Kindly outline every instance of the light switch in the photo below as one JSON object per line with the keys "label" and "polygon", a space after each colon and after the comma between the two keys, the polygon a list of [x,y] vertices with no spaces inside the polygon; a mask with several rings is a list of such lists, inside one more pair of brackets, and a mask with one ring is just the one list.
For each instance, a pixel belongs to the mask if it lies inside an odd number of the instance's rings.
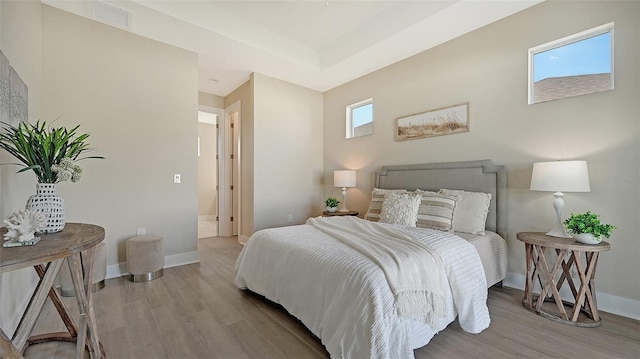
{"label": "light switch", "polygon": [[177,184],[181,183],[181,175],[179,174],[174,174],[174,183]]}

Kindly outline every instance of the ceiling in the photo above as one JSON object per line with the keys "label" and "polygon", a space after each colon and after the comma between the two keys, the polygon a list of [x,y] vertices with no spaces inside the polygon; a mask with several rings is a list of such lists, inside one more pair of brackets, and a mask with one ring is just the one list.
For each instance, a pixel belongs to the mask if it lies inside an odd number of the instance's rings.
{"label": "ceiling", "polygon": [[[118,27],[136,34],[199,53],[199,91],[224,97],[250,78],[249,74],[255,72],[320,91],[326,91],[335,87],[537,4],[544,0],[413,0],[376,0],[372,1],[350,0],[288,0],[284,1],[258,0],[252,1],[154,0],[107,1],[97,0],[41,0],[45,4]],[[112,13],[129,14],[128,26],[115,24],[108,15],[101,19],[95,5],[104,5]]]}

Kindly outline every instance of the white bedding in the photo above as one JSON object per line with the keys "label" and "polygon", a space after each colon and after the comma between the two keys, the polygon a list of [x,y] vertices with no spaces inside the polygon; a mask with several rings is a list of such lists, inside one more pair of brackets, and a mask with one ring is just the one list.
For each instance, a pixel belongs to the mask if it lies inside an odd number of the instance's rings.
{"label": "white bedding", "polygon": [[486,303],[487,289],[485,276],[480,259],[473,245],[453,234],[432,230],[394,226],[424,242],[441,255],[451,289],[446,291],[447,312],[433,327],[420,321],[400,319],[393,310],[394,298],[384,274],[377,265],[359,252],[310,225],[301,225],[257,231],[252,237],[237,259],[235,285],[241,289],[248,289],[280,304],[301,321],[322,341],[332,358],[387,358],[392,359],[413,358],[413,349],[426,345],[437,332],[443,329],[458,316],[461,327],[468,332],[477,333],[488,327],[490,320]]}

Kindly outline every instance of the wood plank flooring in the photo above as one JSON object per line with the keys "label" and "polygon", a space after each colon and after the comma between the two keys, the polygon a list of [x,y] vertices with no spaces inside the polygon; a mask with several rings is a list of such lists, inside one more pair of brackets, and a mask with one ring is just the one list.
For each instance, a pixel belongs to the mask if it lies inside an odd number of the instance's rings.
{"label": "wood plank flooring", "polygon": [[[207,238],[199,240],[201,263],[166,269],[162,278],[146,283],[133,283],[123,278],[107,280],[106,287],[93,295],[100,339],[106,350],[107,358],[239,358],[327,358],[328,354],[318,339],[284,309],[256,295],[238,290],[232,282],[235,260],[242,247],[236,242],[236,238]],[[561,324],[540,317],[524,309],[520,303],[523,292],[509,288],[492,288],[489,292],[489,306],[492,322],[488,329],[477,335],[465,333],[456,322],[434,337],[429,345],[414,351],[417,359],[442,358],[640,358],[640,322],[626,318],[602,312],[602,326],[595,328],[579,328]],[[70,358],[75,356],[75,345],[68,343],[45,343],[28,347],[25,358]],[[36,328],[36,333],[65,330],[51,303],[47,303]],[[66,304],[78,313],[74,298],[64,298]]]}

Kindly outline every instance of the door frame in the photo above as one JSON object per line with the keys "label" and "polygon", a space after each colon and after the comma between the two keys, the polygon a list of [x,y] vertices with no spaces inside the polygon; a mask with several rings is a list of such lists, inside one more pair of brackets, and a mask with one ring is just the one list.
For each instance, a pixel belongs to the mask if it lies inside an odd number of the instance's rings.
{"label": "door frame", "polygon": [[[241,202],[242,204],[241,167],[241,122],[242,124],[241,102],[237,101],[224,109],[224,117],[220,127],[221,146],[220,163],[222,169],[219,174],[220,186],[221,189],[229,189],[232,184],[229,178],[229,171],[233,171],[232,166],[237,166],[236,172],[237,181],[235,181],[234,190],[219,191],[220,207],[219,236],[234,236],[239,234],[241,230],[242,214]],[[238,113],[237,122],[234,126],[234,131],[230,131],[230,115],[234,113]],[[237,193],[236,214],[234,215],[231,210],[233,198],[232,197],[233,191]],[[235,138],[236,148],[234,148],[234,160],[230,159],[231,148],[230,147],[233,142],[230,137],[232,133]],[[232,215],[237,225],[237,230],[234,234],[234,227],[230,219]]]}
{"label": "door frame", "polygon": [[[216,114],[218,115],[218,121],[214,124],[217,126],[216,133],[216,156],[217,154],[216,167],[217,193],[216,197],[217,215],[216,213],[217,218],[220,218],[221,203],[220,202],[220,193],[219,189],[220,187],[221,169],[220,162],[221,154],[220,154],[222,135],[221,137],[220,131],[221,123],[225,117],[225,113],[223,109],[208,106],[200,105],[199,104],[198,111]],[[220,235],[220,223],[218,219],[217,235]]]}

